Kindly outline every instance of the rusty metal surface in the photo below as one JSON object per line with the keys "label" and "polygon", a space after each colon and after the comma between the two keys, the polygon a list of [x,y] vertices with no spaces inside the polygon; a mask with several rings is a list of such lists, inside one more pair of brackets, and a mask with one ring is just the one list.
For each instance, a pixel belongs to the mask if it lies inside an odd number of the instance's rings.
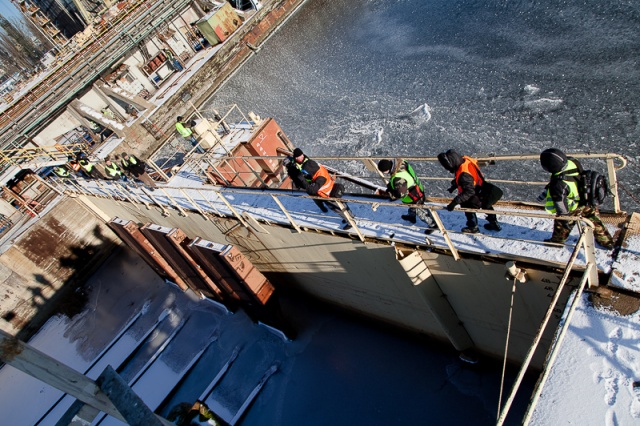
{"label": "rusty metal surface", "polygon": [[167,236],[167,238],[175,250],[183,259],[186,263],[190,265],[199,277],[204,285],[197,289],[203,294],[208,297],[218,300],[224,300],[224,294],[216,284],[207,274],[192,255],[190,251],[186,247],[192,242],[183,231],[175,227]]}
{"label": "rusty metal surface", "polygon": [[176,249],[174,245],[166,236],[172,231],[172,228],[165,227],[153,224],[146,224],[141,229],[142,233],[146,236],[153,246],[158,250],[177,273],[184,280],[188,287],[198,294],[199,291],[206,286],[198,273],[194,269],[182,256]]}
{"label": "rusty metal surface", "polygon": [[108,224],[113,231],[133,250],[139,255],[161,276],[168,278],[179,286],[183,291],[187,289],[187,285],[166,260],[162,256],[142,233],[134,222],[129,220],[125,220],[115,217]]}
{"label": "rusty metal surface", "polygon": [[240,301],[252,301],[242,288],[232,273],[219,259],[219,253],[225,249],[227,245],[218,244],[196,237],[188,246],[189,250],[198,261],[199,264],[224,292],[230,299]]}
{"label": "rusty metal surface", "polygon": [[282,130],[274,119],[268,117],[253,134],[250,140],[236,146],[232,151],[230,158],[226,158],[214,167],[207,170],[211,180],[221,184],[244,187],[279,186],[281,182],[280,175],[282,171],[282,161],[275,158],[247,158],[251,157],[275,157],[280,156],[284,159],[283,150],[288,151],[285,141],[278,135],[282,134]]}
{"label": "rusty metal surface", "polygon": [[262,304],[266,304],[270,297],[273,293],[274,289],[272,285],[256,267],[234,246],[228,246],[219,256],[228,267],[236,274],[238,279],[244,286],[244,290],[248,293],[253,296],[254,300]]}

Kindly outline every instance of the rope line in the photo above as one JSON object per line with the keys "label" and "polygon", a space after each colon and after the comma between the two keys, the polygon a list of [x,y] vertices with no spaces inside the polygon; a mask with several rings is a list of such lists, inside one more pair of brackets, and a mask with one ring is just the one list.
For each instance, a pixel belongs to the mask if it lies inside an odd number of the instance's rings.
{"label": "rope line", "polygon": [[516,288],[517,277],[514,277],[511,295],[511,302],[510,306],[507,332],[504,355],[500,389],[499,393],[498,410],[496,419],[499,420],[500,418],[505,377],[506,371],[508,348],[509,344],[512,319],[514,299]]}

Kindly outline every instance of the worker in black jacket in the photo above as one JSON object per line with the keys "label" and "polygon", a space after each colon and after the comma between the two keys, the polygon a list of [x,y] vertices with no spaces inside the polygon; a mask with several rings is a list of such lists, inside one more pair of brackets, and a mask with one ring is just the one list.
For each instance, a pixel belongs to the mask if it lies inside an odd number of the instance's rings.
{"label": "worker in black jacket", "polygon": [[137,179],[141,181],[153,190],[156,186],[155,182],[146,172],[145,167],[145,163],[133,155],[130,155],[123,151],[121,163],[124,169],[126,170]]}
{"label": "worker in black jacket", "polygon": [[[297,188],[303,189],[310,195],[325,198],[341,198],[344,192],[344,186],[335,182],[325,167],[319,164],[305,155],[300,148],[296,148],[293,152],[293,157],[286,157],[283,163],[289,176]],[[331,210],[340,215],[343,219],[344,224],[343,229],[347,230],[352,227],[347,218],[352,217],[349,207],[344,203],[345,208],[344,212],[337,203],[333,201],[322,199],[313,199],[317,206],[325,213]]]}
{"label": "worker in black jacket", "polygon": [[[493,210],[493,206],[502,196],[502,191],[496,186],[487,182],[479,167],[477,160],[466,156],[462,156],[454,150],[450,149],[444,153],[440,153],[437,158],[443,167],[455,176],[449,189],[451,193],[457,190],[458,193],[447,206],[447,211],[453,211],[458,204],[463,208]],[[466,225],[462,230],[463,233],[479,233],[477,214],[473,212],[464,212],[467,220]],[[484,225],[485,229],[498,232],[502,229],[495,214],[487,214],[488,223]]]}

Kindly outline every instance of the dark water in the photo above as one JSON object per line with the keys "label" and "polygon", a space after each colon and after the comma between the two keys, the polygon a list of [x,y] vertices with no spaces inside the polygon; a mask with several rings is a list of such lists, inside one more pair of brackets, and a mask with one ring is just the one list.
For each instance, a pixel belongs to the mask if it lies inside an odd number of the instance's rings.
{"label": "dark water", "polygon": [[[348,1],[310,0],[219,92],[212,101],[215,105],[239,104],[241,108],[276,118],[293,142],[312,155],[382,156],[387,155],[430,156],[452,147],[468,155],[535,153],[552,146],[568,151],[614,152],[628,156],[631,165],[619,173],[623,207],[634,210],[640,209],[639,105],[640,81],[640,4],[634,1],[618,0],[603,2],[599,0],[491,1],[430,0],[420,1],[359,0]],[[538,164],[533,162],[513,170],[513,165],[490,169],[490,177],[546,179]],[[419,112],[411,113],[427,103],[432,119]],[[534,200],[536,194],[510,194],[514,198]]]}

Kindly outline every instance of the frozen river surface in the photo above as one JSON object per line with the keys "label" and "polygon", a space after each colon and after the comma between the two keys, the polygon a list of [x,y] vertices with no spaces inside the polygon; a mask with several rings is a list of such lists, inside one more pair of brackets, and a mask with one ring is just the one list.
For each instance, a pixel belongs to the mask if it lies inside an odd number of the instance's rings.
{"label": "frozen river surface", "polygon": [[[640,66],[640,10],[635,2],[585,0],[516,1],[432,0],[419,1],[359,0],[350,1],[310,0],[213,98],[212,105],[240,104],[241,109],[276,118],[292,141],[312,156],[432,156],[451,147],[466,155],[536,153],[551,146],[570,151],[614,152],[627,156],[631,164],[619,174],[623,207],[632,210],[640,209],[640,121]],[[489,177],[547,179],[537,163],[524,163],[517,173],[509,163],[486,170]],[[535,200],[537,192],[523,193],[506,188],[511,199]],[[447,195],[441,187],[433,187],[429,195]]]}

